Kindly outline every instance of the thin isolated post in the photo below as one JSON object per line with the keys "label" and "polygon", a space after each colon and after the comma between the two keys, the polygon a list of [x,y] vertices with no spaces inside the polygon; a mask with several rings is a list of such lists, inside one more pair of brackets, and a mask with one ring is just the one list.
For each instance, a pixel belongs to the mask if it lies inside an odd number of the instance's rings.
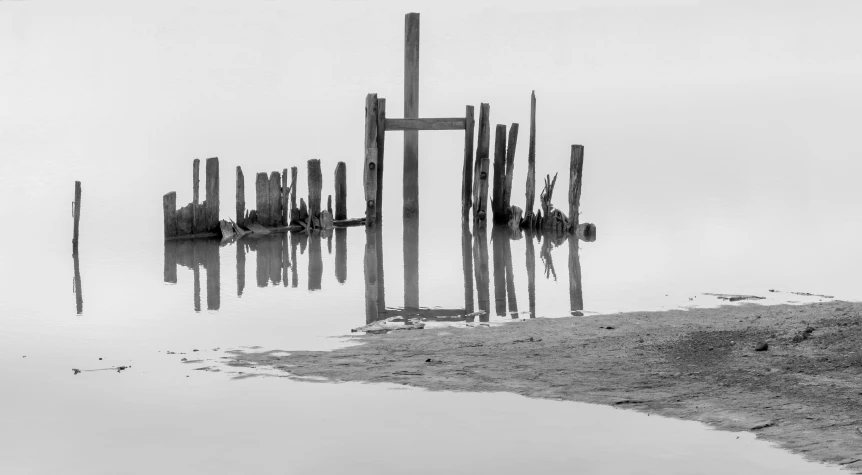
{"label": "thin isolated post", "polygon": [[474,106],[467,104],[465,116],[465,142],[462,185],[462,220],[468,220],[470,209],[472,206],[472,192],[474,161],[474,151],[473,153],[475,123],[474,118]]}
{"label": "thin isolated post", "polygon": [[335,201],[334,220],[342,220],[347,219],[347,208],[346,163],[342,161],[337,164],[335,171],[334,183],[335,185]]}
{"label": "thin isolated post", "polygon": [[370,227],[375,224],[377,215],[378,174],[377,170],[378,152],[378,101],[376,93],[367,94],[365,110],[366,114],[365,127],[365,153],[363,173],[364,178],[363,182],[366,205],[366,226]]}
{"label": "thin isolated post", "polygon": [[[79,230],[80,214],[82,190],[80,181],[75,181],[73,211],[73,238],[72,242],[73,246],[73,251],[77,250],[79,239]],[[166,238],[168,235],[168,213],[167,200],[165,202],[165,230]],[[174,210],[175,208],[175,193],[173,194],[174,200]],[[165,201],[166,199],[170,194],[165,195]]]}
{"label": "thin isolated post", "polygon": [[508,219],[511,206],[511,199],[514,174],[514,161],[518,135],[519,127],[519,123],[513,123],[509,131],[506,155],[506,172],[504,181],[503,196],[503,208]]}
{"label": "thin isolated post", "polygon": [[535,195],[536,180],[535,175],[535,145],[536,123],[536,103],[535,90],[531,95],[530,130],[528,157],[528,167],[526,185],[526,196],[525,217],[531,228],[533,222]]}
{"label": "thin isolated post", "polygon": [[495,145],[493,175],[493,193],[491,202],[492,206],[493,218],[493,223],[503,223],[507,220],[503,206],[503,191],[505,178],[506,132],[506,126],[503,124],[497,124],[495,134]]}
{"label": "thin isolated post", "polygon": [[[376,221],[378,224],[382,223],[383,195],[383,178],[384,160],[385,138],[386,102],[386,98],[377,98],[378,107],[377,112],[378,116],[377,139],[377,166],[376,164],[377,174],[376,211]],[[382,250],[378,250],[378,256],[382,256]],[[382,269],[380,276],[382,279]],[[381,303],[383,301],[381,296]]]}
{"label": "thin isolated post", "polygon": [[489,115],[490,109],[488,103],[481,103],[480,110],[478,132],[478,137],[475,161],[473,183],[473,199],[474,219],[481,224],[485,223],[487,212],[487,192],[488,186],[489,156],[490,134]]}
{"label": "thin isolated post", "polygon": [[[419,13],[407,13],[405,17],[405,46],[404,69],[404,119],[419,119],[419,55],[420,21]],[[418,131],[404,131],[404,170],[403,193],[403,210],[404,216],[417,215],[419,208],[418,145]]]}
{"label": "thin isolated post", "polygon": [[569,205],[569,232],[573,234],[577,230],[579,222],[579,208],[581,192],[584,151],[583,145],[572,145],[571,150],[570,168]]}
{"label": "thin isolated post", "polygon": [[244,218],[245,214],[245,193],[244,184],[245,186],[244,176],[241,167],[237,165],[236,170],[236,223],[241,226],[245,226]]}

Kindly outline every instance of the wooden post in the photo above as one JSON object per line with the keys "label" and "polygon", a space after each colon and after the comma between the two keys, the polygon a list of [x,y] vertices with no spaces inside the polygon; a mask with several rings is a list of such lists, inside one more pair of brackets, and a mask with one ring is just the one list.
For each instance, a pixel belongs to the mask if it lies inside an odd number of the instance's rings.
{"label": "wooden post", "polygon": [[536,318],[536,310],[535,306],[536,302],[535,287],[535,251],[533,241],[533,234],[532,230],[527,230],[526,257],[526,262],[528,281],[528,297],[530,318]]}
{"label": "wooden post", "polygon": [[219,227],[219,163],[217,157],[213,157],[206,160],[206,189],[205,216],[206,228],[200,231],[207,232],[217,231]]}
{"label": "wooden post", "polygon": [[474,116],[474,108],[471,104],[466,106],[464,162],[462,173],[462,220],[468,220],[470,208],[472,207],[472,190],[474,161],[473,156],[474,130],[475,125]]}
{"label": "wooden post", "polygon": [[404,217],[403,226],[403,238],[404,292],[404,307],[411,309],[419,309],[419,220],[417,215]]}
{"label": "wooden post", "polygon": [[578,239],[574,236],[569,236],[568,240],[569,252],[568,268],[569,280],[570,312],[574,316],[582,316],[584,307],[583,300],[583,294],[581,276],[581,270],[579,258]]}
{"label": "wooden post", "polygon": [[200,271],[200,263],[195,251],[194,242],[189,243],[192,251],[193,275],[193,307],[195,312],[201,312],[201,294]]}
{"label": "wooden post", "polygon": [[308,184],[309,190],[308,199],[309,214],[314,220],[319,219],[321,208],[322,182],[322,174],[320,160],[318,159],[311,159],[307,161],[308,173]]}
{"label": "wooden post", "polygon": [[519,123],[513,123],[509,131],[506,158],[506,171],[504,180],[503,197],[503,208],[508,221],[510,213],[514,171],[514,160],[519,128]]}
{"label": "wooden post", "polygon": [[379,306],[378,272],[377,245],[376,233],[380,232],[380,227],[365,227],[366,239],[364,261],[365,295],[366,323],[370,323],[377,320],[381,310]]}
{"label": "wooden post", "polygon": [[177,266],[178,262],[177,249],[177,241],[172,240],[164,242],[164,283],[177,284]]}
{"label": "wooden post", "polygon": [[196,233],[202,230],[201,216],[199,216],[199,192],[199,181],[200,159],[195,158],[193,162],[193,195],[191,211],[192,209],[192,233]]}
{"label": "wooden post", "polygon": [[[291,267],[289,243],[289,233],[286,232],[282,237],[280,246],[282,270],[282,282],[284,287],[289,287],[289,281],[288,268]],[[282,175],[284,181],[286,179],[286,174]]]}
{"label": "wooden post", "polygon": [[576,232],[579,222],[579,208],[581,191],[584,149],[583,145],[572,145],[571,150],[570,168],[569,203],[569,227],[568,232],[573,234]]}
{"label": "wooden post", "polygon": [[263,226],[269,226],[270,222],[269,211],[270,211],[269,198],[269,181],[266,172],[261,172],[256,174],[256,211],[258,223]]}
{"label": "wooden post", "polygon": [[489,146],[490,136],[489,115],[490,109],[488,103],[482,103],[480,107],[479,123],[478,128],[478,139],[475,160],[473,187],[473,200],[474,218],[478,224],[483,224],[486,222],[487,214],[487,198],[489,163]]}
{"label": "wooden post", "polygon": [[298,167],[291,167],[291,174],[290,197],[290,207],[291,211],[297,209],[296,192],[297,183]]}
{"label": "wooden post", "polygon": [[[419,13],[408,13],[405,17],[405,45],[404,76],[404,119],[419,119],[419,56],[420,22]],[[418,145],[418,131],[404,131],[404,155],[403,210],[404,216],[416,215],[419,210]]]}
{"label": "wooden post", "polygon": [[289,207],[289,189],[287,181],[288,179],[288,169],[286,168],[282,170],[281,179],[281,220],[280,225],[287,226],[289,223],[290,208]]}
{"label": "wooden post", "polygon": [[236,166],[236,223],[241,226],[245,226],[245,201],[244,180],[244,176],[240,166]]}
{"label": "wooden post", "polygon": [[[376,210],[376,221],[378,224],[382,223],[383,195],[383,178],[384,160],[385,138],[386,102],[386,98],[378,98],[378,107],[377,111],[378,117],[377,140],[377,176]],[[382,256],[382,251],[378,250],[378,256]],[[381,267],[379,278],[382,278],[382,269]],[[380,302],[383,302],[382,296]]]}
{"label": "wooden post", "polygon": [[344,228],[335,228],[335,274],[336,278],[339,283],[345,283],[347,279],[347,230]]}
{"label": "wooden post", "polygon": [[483,314],[478,318],[483,322],[489,321],[489,310],[490,290],[487,239],[486,229],[483,225],[479,227],[474,227],[474,232],[473,255],[478,305],[479,310]]}
{"label": "wooden post", "polygon": [[[76,303],[76,314],[81,316],[83,310],[82,286],[79,262],[79,257],[76,245],[73,248],[73,258],[74,280],[74,288]],[[174,269],[174,283],[176,280],[175,276],[176,274],[176,264],[174,261],[173,271]],[[167,280],[167,273],[166,275],[166,282]]]}
{"label": "wooden post", "polygon": [[536,125],[535,121],[536,117],[536,103],[535,90],[531,95],[530,130],[528,157],[528,167],[526,185],[526,197],[525,218],[528,223],[528,227],[532,227],[533,221],[536,180],[535,175],[535,141]]}
{"label": "wooden post", "polygon": [[270,226],[279,226],[282,213],[281,204],[282,204],[281,191],[281,177],[279,172],[273,171],[270,175],[268,187],[269,197],[269,207]]}
{"label": "wooden post", "polygon": [[495,301],[495,311],[496,315],[501,317],[506,315],[506,287],[504,243],[502,242],[509,239],[506,233],[508,228],[504,228],[500,226],[493,226],[491,239],[493,247],[493,273]]}
{"label": "wooden post", "polygon": [[334,181],[335,185],[335,203],[334,220],[340,220],[347,219],[347,206],[346,201],[347,197],[346,182],[346,163],[342,161],[337,164],[335,171],[335,177]]}
{"label": "wooden post", "polygon": [[[164,229],[164,234],[165,238],[177,236],[176,207],[176,192],[169,192],[163,196]],[[76,224],[73,236],[73,246],[75,245],[77,236],[77,224]],[[78,195],[78,191],[80,187],[79,182],[76,182],[76,195]],[[76,205],[76,216],[79,216],[78,205]]]}
{"label": "wooden post", "polygon": [[507,221],[506,212],[503,208],[503,191],[505,179],[506,141],[506,126],[502,124],[497,124],[495,134],[495,148],[493,174],[493,186],[491,203],[494,223],[503,223]]}
{"label": "wooden post", "polygon": [[[81,188],[81,181],[75,181],[73,211],[73,238],[72,242],[73,248],[73,253],[77,251],[79,239],[79,227],[82,189]],[[176,197],[175,193],[170,193],[164,196],[163,202],[165,219],[165,236],[168,237],[169,221],[168,204],[169,195],[173,195],[173,201],[174,205],[173,210],[175,213],[175,205]],[[174,213],[169,214],[172,217]],[[175,229],[173,231],[175,235]]]}
{"label": "wooden post", "polygon": [[518,313],[519,312],[518,307],[515,289],[513,266],[511,247],[511,231],[507,230],[501,241],[503,248],[506,282],[506,290],[508,306],[508,313],[511,318],[519,318]]}
{"label": "wooden post", "polygon": [[462,262],[464,282],[465,313],[470,314],[474,312],[473,279],[473,260],[472,237],[469,226],[468,221],[462,220],[462,238],[461,242],[462,246]]}
{"label": "wooden post", "polygon": [[378,174],[377,170],[378,154],[378,102],[377,95],[372,93],[367,95],[366,99],[365,144],[365,154],[363,174],[364,178],[364,188],[366,204],[366,226],[370,227],[375,224],[377,215]]}

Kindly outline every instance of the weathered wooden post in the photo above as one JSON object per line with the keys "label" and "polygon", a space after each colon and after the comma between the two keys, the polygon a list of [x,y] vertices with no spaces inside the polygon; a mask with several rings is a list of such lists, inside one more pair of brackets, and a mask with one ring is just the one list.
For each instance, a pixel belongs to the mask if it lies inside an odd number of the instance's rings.
{"label": "weathered wooden post", "polygon": [[506,126],[502,124],[497,124],[495,134],[495,143],[493,175],[493,186],[491,203],[494,223],[502,223],[507,221],[505,210],[503,208],[503,191],[505,179],[505,170],[506,166],[505,162],[506,148]]}
{"label": "weathered wooden post", "polygon": [[367,95],[366,100],[365,141],[365,154],[363,175],[364,177],[364,188],[366,204],[366,227],[372,227],[376,222],[377,213],[378,177],[377,167],[378,155],[378,102],[377,95],[372,93]]}
{"label": "weathered wooden post", "polygon": [[462,261],[464,284],[465,311],[468,315],[474,312],[473,279],[473,260],[472,237],[469,226],[468,221],[462,219],[462,238],[461,242],[462,248]]}
{"label": "weathered wooden post", "polygon": [[290,252],[291,254],[292,267],[291,270],[291,288],[298,288],[298,262],[297,258],[298,236],[301,233],[291,232],[290,244],[291,248]]}
{"label": "weathered wooden post", "polygon": [[284,168],[281,175],[281,220],[279,224],[286,227],[289,223],[290,210],[289,205],[289,194],[290,190],[287,183],[288,177],[288,169]]}
{"label": "weathered wooden post", "polygon": [[191,211],[192,213],[192,233],[196,233],[201,232],[204,228],[200,214],[199,197],[199,183],[200,159],[193,159],[193,195]]}
{"label": "weathered wooden post", "polygon": [[236,170],[236,222],[238,226],[246,226],[245,219],[245,201],[244,176],[241,167],[237,165]]}
{"label": "weathered wooden post", "polygon": [[177,241],[172,240],[164,242],[164,283],[177,284],[177,266],[178,262],[177,249]]}
{"label": "weathered wooden post", "polygon": [[569,282],[570,310],[573,316],[582,316],[584,307],[583,300],[581,269],[579,258],[578,239],[574,236],[569,236],[568,240],[569,254],[568,266]]}
{"label": "weathered wooden post", "polygon": [[473,199],[474,219],[478,225],[485,225],[487,216],[487,200],[489,161],[489,143],[490,139],[489,112],[489,104],[481,102],[478,129],[478,138],[475,161],[473,181]]}
{"label": "weathered wooden post", "polygon": [[270,175],[268,187],[269,197],[269,207],[270,226],[279,226],[282,213],[281,180],[280,172],[274,171]]}
{"label": "weathered wooden post", "polygon": [[473,258],[479,311],[483,313],[479,317],[480,322],[487,322],[489,319],[490,306],[489,308],[490,293],[489,270],[489,260],[487,244],[487,232],[484,226],[474,227]]}
{"label": "weathered wooden post", "polygon": [[[465,142],[462,184],[462,220],[467,221],[469,216],[469,212],[472,205],[472,190],[474,161],[473,157],[474,129],[475,125],[474,116],[474,107],[467,104],[465,118]],[[472,300],[472,288],[471,290],[471,302]]]}
{"label": "weathered wooden post", "polygon": [[[404,119],[419,119],[419,56],[420,22],[419,13],[408,13],[405,17],[404,106]],[[404,131],[404,155],[403,210],[404,216],[419,214],[418,140],[418,130]]]}
{"label": "weathered wooden post", "polygon": [[513,185],[514,169],[514,160],[519,128],[519,123],[513,123],[510,128],[508,138],[508,143],[506,153],[506,169],[504,181],[504,186],[502,195],[503,203],[503,209],[507,218],[510,214],[512,189]]}
{"label": "weathered wooden post", "polygon": [[579,208],[581,191],[584,149],[583,145],[572,145],[571,150],[570,168],[569,201],[569,227],[568,232],[574,234],[578,228],[579,222]]}
{"label": "weathered wooden post", "polygon": [[297,179],[298,171],[298,167],[291,167],[291,174],[290,197],[290,214],[289,212],[290,219],[288,224],[293,223],[294,221],[299,219],[298,208],[296,198]]}
{"label": "weathered wooden post", "polygon": [[518,311],[519,313],[515,289],[513,265],[511,247],[511,230],[502,242],[504,249],[506,283],[506,289],[508,305],[508,313],[513,318],[518,318]]}
{"label": "weathered wooden post", "polygon": [[[176,192],[169,192],[163,196],[164,229],[164,234],[165,238],[173,237],[177,235],[176,208]],[[73,236],[73,246],[75,243],[74,237],[77,237],[77,218],[76,221],[75,232]],[[79,182],[76,182],[76,195],[78,194]],[[80,216],[77,210],[78,206],[76,206],[76,215]]]}
{"label": "weathered wooden post", "polygon": [[[79,225],[80,219],[81,197],[82,193],[80,181],[75,181],[73,211],[73,238],[72,242],[73,248],[73,253],[77,251],[79,239]],[[168,237],[168,205],[167,200],[170,193],[164,197],[165,217],[165,236]],[[174,210],[175,208],[175,193],[173,194],[174,200]]]}
{"label": "weathered wooden post", "polygon": [[[76,301],[76,311],[77,315],[82,315],[83,310],[82,286],[79,262],[79,257],[76,244],[73,248],[73,258],[74,280],[74,289]],[[174,262],[174,275],[176,274],[176,265]],[[174,283],[177,280],[174,276]]]}
{"label": "weathered wooden post", "polygon": [[[377,112],[378,116],[377,131],[377,162],[376,166],[377,174],[377,189],[375,202],[378,204],[375,206],[376,214],[376,221],[379,226],[382,222],[383,196],[383,181],[384,159],[385,140],[386,98],[378,98],[377,102],[378,104]],[[382,251],[379,251],[377,255],[382,256]],[[382,278],[382,271],[380,277]]]}
{"label": "weathered wooden post", "polygon": [[205,261],[204,260],[207,277],[207,310],[218,310],[220,306],[220,247],[218,241],[208,240],[202,241],[205,251],[204,255]]}
{"label": "weathered wooden post", "polygon": [[380,227],[365,227],[366,239],[364,259],[365,294],[366,314],[366,323],[371,323],[377,320],[381,309],[379,305],[378,273],[377,244],[376,233],[380,232]]}
{"label": "weathered wooden post", "polygon": [[347,206],[346,201],[347,197],[346,182],[346,163],[342,161],[337,164],[335,171],[335,177],[334,181],[335,187],[335,203],[334,220],[340,220],[347,219]]}
{"label": "weathered wooden post", "polygon": [[508,236],[505,234],[507,229],[499,226],[493,226],[491,239],[493,247],[493,273],[495,301],[495,311],[496,315],[501,317],[506,315],[506,286],[505,263],[505,247],[503,241],[508,241]]}
{"label": "weathered wooden post", "polygon": [[530,130],[528,157],[528,167],[526,185],[526,206],[524,212],[524,217],[526,221],[528,229],[533,229],[535,224],[534,211],[535,189],[536,185],[535,170],[535,159],[536,109],[536,103],[535,90],[531,95]]}
{"label": "weathered wooden post", "polygon": [[269,181],[266,172],[261,172],[256,174],[256,211],[258,224],[262,226],[270,226],[270,218],[269,214],[270,210],[269,199]]}
{"label": "weathered wooden post", "polygon": [[217,157],[213,157],[206,160],[206,200],[205,204],[206,228],[202,232],[212,232],[219,230],[219,206],[220,202],[219,193],[219,162]]}
{"label": "weathered wooden post", "polygon": [[535,272],[535,252],[533,240],[533,234],[532,230],[527,230],[526,255],[526,262],[528,282],[528,297],[530,318],[536,318],[536,313]]}
{"label": "weathered wooden post", "polygon": [[419,309],[419,220],[417,215],[404,217],[403,228],[403,254],[404,276],[404,307],[411,309]]}
{"label": "weathered wooden post", "polygon": [[[289,233],[286,232],[282,237],[281,242],[281,246],[282,278],[282,282],[284,287],[289,287],[289,281],[288,268],[291,267],[289,240]],[[283,179],[286,180],[286,175],[282,175]],[[285,192],[285,197],[287,194]]]}
{"label": "weathered wooden post", "polygon": [[308,173],[308,185],[309,189],[308,200],[309,214],[315,227],[317,227],[317,221],[320,217],[321,207],[322,185],[322,177],[321,164],[319,159],[311,159],[307,161]]}

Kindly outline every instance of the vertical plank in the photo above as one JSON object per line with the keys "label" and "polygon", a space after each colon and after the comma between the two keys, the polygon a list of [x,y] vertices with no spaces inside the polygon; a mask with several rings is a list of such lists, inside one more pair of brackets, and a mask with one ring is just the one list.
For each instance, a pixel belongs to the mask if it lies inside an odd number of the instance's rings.
{"label": "vertical plank", "polygon": [[376,234],[380,231],[379,227],[366,227],[366,240],[364,258],[365,303],[366,317],[366,323],[370,323],[376,321],[380,313],[379,301],[378,280],[377,275],[378,271],[377,246]]}
{"label": "vertical plank", "polygon": [[532,230],[527,230],[526,255],[526,262],[528,282],[528,297],[530,318],[536,318],[536,309],[535,268],[535,250],[533,240],[533,234]]}
{"label": "vertical plank", "polygon": [[193,159],[193,195],[191,211],[192,209],[192,233],[197,233],[202,228],[201,224],[203,224],[202,216],[199,216],[200,212],[204,210],[199,208],[199,184],[200,180],[199,176],[200,168],[200,159]]}
{"label": "vertical plank", "polygon": [[267,251],[269,258],[269,280],[274,286],[278,286],[281,282],[282,268],[283,263],[281,247],[281,237],[273,234],[266,237]]}
{"label": "vertical plank", "polygon": [[219,230],[219,164],[218,157],[213,157],[206,160],[206,179],[205,224],[206,228],[201,230],[201,232],[211,232]]}
{"label": "vertical plank", "polygon": [[372,93],[367,95],[365,109],[366,116],[365,125],[365,153],[363,174],[364,176],[364,187],[366,206],[366,227],[374,226],[377,214],[378,174],[377,170],[378,152],[378,102],[377,95]]}
{"label": "vertical plank", "polygon": [[323,266],[321,244],[321,235],[319,231],[314,231],[309,233],[308,262],[308,290],[312,291],[322,289],[322,284]]}
{"label": "vertical plank", "polygon": [[572,145],[571,150],[569,183],[569,227],[568,232],[572,234],[576,232],[579,222],[579,209],[581,192],[584,148],[582,145]]}
{"label": "vertical plank", "polygon": [[[405,17],[404,97],[404,118],[419,118],[419,52],[420,30],[420,17],[418,13],[408,13]],[[418,213],[419,207],[418,131],[404,131],[404,153],[403,210],[404,216],[410,216]]]}
{"label": "vertical plank", "polygon": [[462,255],[462,262],[464,285],[465,313],[470,314],[474,312],[473,277],[473,260],[472,237],[470,230],[468,221],[462,221],[461,233]]}
{"label": "vertical plank", "polygon": [[473,250],[474,266],[477,294],[477,302],[479,310],[481,313],[479,320],[483,322],[489,321],[489,311],[490,289],[487,238],[487,232],[484,226],[474,227],[474,239]]}
{"label": "vertical plank", "polygon": [[308,183],[309,191],[308,198],[309,215],[315,219],[319,219],[321,208],[322,184],[322,177],[321,164],[319,159],[311,159],[307,161],[308,177]]}
{"label": "vertical plank", "polygon": [[514,163],[519,127],[519,123],[513,123],[509,131],[506,155],[506,169],[504,181],[503,196],[503,207],[508,220],[510,216],[512,190],[514,174]]}
{"label": "vertical plank", "polygon": [[464,162],[462,173],[462,220],[468,220],[470,208],[472,207],[472,191],[474,162],[473,157],[474,130],[475,126],[474,115],[474,108],[471,104],[466,106]]}
{"label": "vertical plank", "polygon": [[281,214],[280,225],[285,226],[289,224],[289,217],[290,213],[289,202],[289,193],[290,189],[288,185],[288,169],[286,168],[282,170],[281,179]]}
{"label": "vertical plank", "polygon": [[505,263],[505,249],[503,241],[508,239],[506,233],[508,228],[500,226],[493,226],[491,239],[493,248],[493,271],[495,304],[495,314],[501,317],[506,315],[506,286]]}
{"label": "vertical plank", "polygon": [[574,236],[569,236],[568,240],[569,254],[568,266],[569,282],[570,312],[574,316],[582,316],[584,307],[583,300],[581,269],[579,257],[578,239]]}
{"label": "vertical plank", "polygon": [[511,246],[511,235],[508,228],[506,234],[502,240],[504,258],[506,282],[506,290],[508,306],[508,313],[512,319],[519,318],[518,311],[519,313],[515,288]]}
{"label": "vertical plank", "polygon": [[[73,212],[73,238],[72,242],[73,246],[73,252],[77,251],[79,239],[79,230],[82,190],[80,181],[75,181]],[[168,194],[163,198],[163,202],[165,218],[165,236],[168,237],[169,213],[168,212],[170,203],[167,201],[170,194],[173,196],[173,212],[169,215],[172,217],[175,212],[175,203],[176,197],[174,192]]]}
{"label": "vertical plank", "polygon": [[531,94],[530,129],[528,156],[528,167],[526,185],[526,198],[525,217],[529,223],[532,223],[532,218],[534,214],[535,190],[536,185],[535,170],[535,145],[536,123],[536,103],[535,90]]}
{"label": "vertical plank", "polygon": [[296,192],[297,183],[298,167],[291,167],[291,174],[290,197],[290,207],[291,211],[297,209]]}
{"label": "vertical plank", "polygon": [[241,297],[243,293],[245,285],[246,269],[246,245],[244,241],[237,241],[236,244],[237,251],[236,260],[237,282],[237,296]]}
{"label": "vertical plank", "polygon": [[[165,238],[177,236],[176,207],[176,192],[169,192],[163,196],[164,231]],[[73,233],[73,246],[76,241]],[[76,196],[78,186],[76,181]]]}
{"label": "vertical plank", "polygon": [[269,206],[270,226],[279,226],[282,213],[281,182],[281,177],[279,172],[273,171],[270,175],[268,187],[269,197]]}
{"label": "vertical plank", "polygon": [[346,202],[347,198],[346,181],[346,162],[341,161],[336,165],[334,182],[335,186],[335,203],[334,220],[340,220],[347,219],[347,206]]}
{"label": "vertical plank", "polygon": [[[383,195],[383,178],[384,160],[385,138],[386,103],[386,98],[378,98],[378,110],[377,145],[378,149],[377,156],[377,190],[375,203],[377,203],[376,210],[376,221],[378,224],[382,223]],[[382,278],[382,269],[381,267],[379,277]],[[382,255],[382,252],[378,251],[378,255]],[[380,302],[384,302],[381,298]]]}
{"label": "vertical plank", "polygon": [[343,228],[335,228],[335,275],[338,282],[344,284],[347,279],[347,229]]}
{"label": "vertical plank", "polygon": [[[82,315],[83,311],[82,283],[79,262],[79,255],[76,246],[73,250],[74,287],[74,290],[76,302],[76,315]],[[168,259],[167,254],[167,245],[172,243],[166,242],[165,275],[165,280],[166,282],[169,276],[167,271],[168,267],[167,263]],[[173,271],[173,277],[175,283],[176,281],[176,264],[174,260]]]}
{"label": "vertical plank", "polygon": [[266,172],[262,172],[256,174],[256,212],[258,224],[265,226],[269,226],[269,212],[270,208],[269,203],[269,181]]}
{"label": "vertical plank", "polygon": [[495,134],[495,144],[493,174],[493,186],[491,204],[494,223],[503,223],[507,221],[505,210],[503,208],[503,191],[505,180],[506,158],[506,126],[503,124],[497,124]]}
{"label": "vertical plank", "polygon": [[327,200],[327,211],[331,217],[333,215],[332,200],[332,195],[328,195]]}
{"label": "vertical plank", "polygon": [[241,226],[245,226],[245,203],[244,176],[241,167],[237,165],[236,170],[236,223]]}
{"label": "vertical plank", "polygon": [[489,117],[490,109],[488,103],[482,103],[480,107],[477,148],[475,160],[473,192],[473,199],[474,219],[480,224],[485,224],[487,215],[487,200],[489,161],[490,132]]}
{"label": "vertical plank", "polygon": [[419,309],[419,220],[417,215],[405,216],[403,224],[404,292],[404,307],[411,309]]}

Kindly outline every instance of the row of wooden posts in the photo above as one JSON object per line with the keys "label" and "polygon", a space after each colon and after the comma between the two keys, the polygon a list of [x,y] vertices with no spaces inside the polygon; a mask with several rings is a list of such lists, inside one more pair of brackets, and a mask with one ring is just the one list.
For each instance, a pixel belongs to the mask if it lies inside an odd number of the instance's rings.
{"label": "row of wooden posts", "polygon": [[[365,153],[363,182],[366,202],[366,225],[370,227],[382,219],[381,209],[383,180],[385,131],[405,131],[405,135],[422,130],[465,130],[465,139],[461,194],[463,220],[469,220],[471,208],[474,224],[485,225],[487,217],[490,165],[490,106],[486,102],[480,105],[478,128],[475,123],[473,106],[467,105],[464,118],[420,118],[386,119],[386,100],[373,93],[367,95],[365,111]],[[507,224],[514,229],[547,230],[575,234],[579,226],[579,212],[584,152],[583,145],[572,145],[570,157],[568,207],[568,216],[561,210],[555,209],[551,203],[557,176],[547,176],[540,197],[540,209],[534,213],[536,186],[535,166],[536,156],[536,99],[534,91],[531,96],[530,131],[528,154],[528,167],[524,210],[512,204],[514,161],[519,129],[519,123],[513,123],[509,129],[503,124],[496,125],[492,180],[493,186],[491,200],[492,222],[499,224]],[[413,205],[418,202],[418,186],[407,186],[408,176],[414,175],[405,169],[404,203],[406,217],[417,212]],[[474,129],[478,129],[478,142],[474,151]]]}
{"label": "row of wooden posts", "polygon": [[311,159],[307,161],[308,179],[308,201],[300,197],[297,204],[297,167],[291,167],[289,176],[286,167],[282,172],[258,173],[255,178],[255,209],[247,209],[245,195],[245,179],[241,167],[236,166],[236,222],[219,220],[219,164],[217,156],[206,160],[206,197],[201,203],[199,193],[200,159],[193,160],[193,201],[178,210],[176,206],[176,192],[169,192],[163,196],[164,234],[166,239],[219,236],[278,230],[327,229],[337,226],[347,226],[360,224],[362,220],[351,220],[347,218],[347,207],[346,164],[339,161],[335,169],[335,204],[330,194],[327,200],[326,208],[322,210],[322,196],[323,178],[320,159]]}

